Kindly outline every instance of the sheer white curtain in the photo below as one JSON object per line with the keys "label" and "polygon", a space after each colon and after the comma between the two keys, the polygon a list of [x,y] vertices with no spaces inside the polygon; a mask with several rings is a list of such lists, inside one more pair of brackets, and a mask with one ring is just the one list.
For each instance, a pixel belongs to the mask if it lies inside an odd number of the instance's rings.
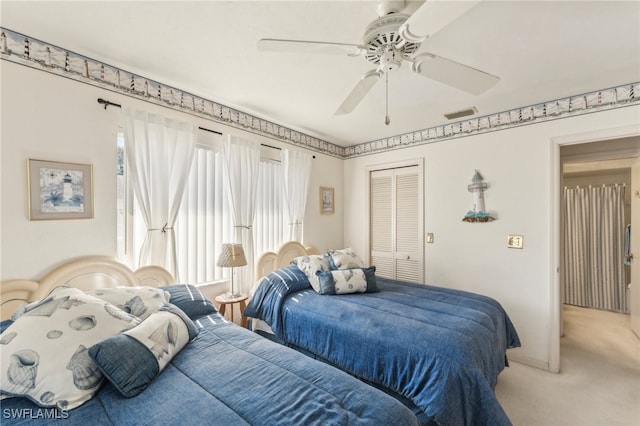
{"label": "sheer white curtain", "polygon": [[193,158],[197,129],[196,125],[134,109],[124,106],[123,111],[125,126],[125,146],[130,180],[146,227],[146,235],[139,254],[138,266],[154,264],[166,267],[179,281],[174,225],[183,195]]}
{"label": "sheer white curtain", "polygon": [[260,147],[258,143],[246,140],[226,134],[223,146],[223,154],[225,169],[228,179],[229,198],[235,231],[235,242],[243,245],[244,250],[247,261],[247,266],[240,268],[236,268],[241,291],[247,293],[253,284],[254,272],[254,260],[253,227],[256,209],[257,180],[259,175],[260,157]]}
{"label": "sheer white curtain", "polygon": [[254,223],[254,251],[257,256],[267,251],[276,251],[289,238],[288,217],[286,203],[284,199],[284,186],[283,167],[281,162],[261,160],[260,165],[256,206],[256,215]]}
{"label": "sheer white curtain", "polygon": [[191,170],[189,180],[175,226],[179,258],[179,267],[183,282],[193,284],[208,283],[228,277],[230,272],[229,268],[219,268],[215,265],[223,243],[231,241],[234,235],[234,231],[226,189],[228,185],[225,177],[221,146],[220,151],[210,146],[199,146],[196,149],[194,160]]}
{"label": "sheer white curtain", "polygon": [[287,204],[290,222],[289,240],[302,242],[302,227],[312,166],[312,155],[302,152],[285,149],[283,153],[284,179],[285,196]]}
{"label": "sheer white curtain", "polygon": [[595,187],[564,188],[565,211],[564,224],[564,302],[569,304],[611,311],[626,312],[626,283],[624,265],[624,235],[625,231],[624,216],[624,186],[617,186]]}

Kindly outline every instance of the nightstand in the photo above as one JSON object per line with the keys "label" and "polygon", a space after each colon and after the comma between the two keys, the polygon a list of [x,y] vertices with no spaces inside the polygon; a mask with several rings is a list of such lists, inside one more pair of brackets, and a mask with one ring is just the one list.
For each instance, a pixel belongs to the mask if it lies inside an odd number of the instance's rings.
{"label": "nightstand", "polygon": [[247,324],[247,318],[241,315],[246,307],[246,303],[248,296],[244,294],[234,298],[228,298],[223,294],[215,297],[214,301],[219,304],[219,310],[220,314],[224,316],[226,311],[226,306],[230,304],[229,319],[232,322],[234,322],[234,304],[238,303],[241,317],[241,325],[246,328]]}

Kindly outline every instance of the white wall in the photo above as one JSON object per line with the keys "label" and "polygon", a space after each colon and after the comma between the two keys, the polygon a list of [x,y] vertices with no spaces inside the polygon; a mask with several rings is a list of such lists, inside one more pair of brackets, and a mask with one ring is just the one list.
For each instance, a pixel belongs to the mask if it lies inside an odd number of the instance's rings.
{"label": "white wall", "polygon": [[[425,166],[425,232],[435,233],[435,243],[425,245],[425,276],[428,283],[476,291],[497,298],[507,310],[519,332],[524,347],[509,352],[511,358],[548,369],[552,331],[552,282],[557,266],[551,218],[557,213],[551,199],[555,159],[553,139],[560,140],[569,135],[625,126],[638,126],[639,105],[400,150],[343,161],[320,154],[315,155],[304,226],[304,242],[320,249],[351,246],[361,253],[367,253],[366,192],[366,168],[371,165],[423,157]],[[116,235],[115,136],[120,127],[120,112],[115,108],[104,109],[95,101],[100,96],[119,103],[180,116],[212,130],[227,131],[275,146],[286,146],[279,142],[157,106],[122,95],[5,61],[0,61],[2,94],[1,98],[0,201],[0,280],[19,278],[38,278],[62,260],[89,254],[116,256]],[[62,221],[28,221],[26,167],[28,158],[88,163],[94,167],[95,219]],[[483,224],[462,223],[461,219],[471,207],[471,194],[466,190],[475,169],[479,169],[489,184],[486,194],[486,208],[498,218],[495,222]],[[318,186],[335,187],[336,214],[327,217],[319,214]],[[508,233],[525,235],[524,250],[506,249]]]}
{"label": "white wall", "polygon": [[[380,154],[346,160],[344,177],[345,223],[344,244],[366,254],[368,225],[364,220],[367,188],[367,167],[375,165],[415,158],[425,158],[425,233],[434,232],[435,243],[425,245],[425,275],[427,283],[477,292],[496,298],[504,306],[518,330],[523,347],[509,351],[510,358],[548,370],[550,359],[550,339],[553,334],[552,279],[558,265],[552,226],[557,204],[552,202],[553,173],[558,159],[552,160],[555,147],[551,140],[560,136],[631,125],[639,126],[640,106],[634,106],[456,139]],[[466,223],[461,220],[472,207],[472,195],[466,190],[477,168],[490,186],[485,192],[486,209],[498,219],[489,223]],[[506,243],[508,234],[524,234],[524,250],[508,249]]]}
{"label": "white wall", "polygon": [[[297,149],[277,141],[223,125],[51,74],[5,61],[0,61],[2,94],[1,101],[0,208],[0,280],[19,278],[38,278],[64,260],[90,254],[116,256],[116,134],[121,128],[120,109],[111,107],[106,110],[97,103],[97,98],[102,97],[116,103],[141,108],[195,122],[202,127],[222,132],[228,132],[269,145]],[[95,218],[86,220],[48,221],[29,221],[27,207],[27,162],[29,158],[93,164]],[[336,215],[319,217],[318,185],[334,186],[339,195],[343,173],[342,160],[313,152],[315,156],[304,224],[304,241],[322,248],[342,246],[342,208],[338,203]]]}

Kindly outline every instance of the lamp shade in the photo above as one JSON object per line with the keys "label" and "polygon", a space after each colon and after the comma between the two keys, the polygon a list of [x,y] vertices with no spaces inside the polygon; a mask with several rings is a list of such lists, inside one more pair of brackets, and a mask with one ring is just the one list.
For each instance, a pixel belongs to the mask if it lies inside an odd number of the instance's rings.
{"label": "lamp shade", "polygon": [[241,244],[223,244],[221,250],[220,254],[217,261],[217,266],[222,267],[238,267],[247,265],[247,261]]}

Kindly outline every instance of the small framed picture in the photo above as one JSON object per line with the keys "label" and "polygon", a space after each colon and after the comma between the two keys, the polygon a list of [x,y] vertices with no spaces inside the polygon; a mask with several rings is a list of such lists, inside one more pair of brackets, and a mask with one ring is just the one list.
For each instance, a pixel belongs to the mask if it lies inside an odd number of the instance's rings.
{"label": "small framed picture", "polygon": [[334,192],[334,188],[326,187],[320,187],[319,194],[320,214],[328,215],[334,214],[335,210]]}
{"label": "small framed picture", "polygon": [[84,219],[93,218],[92,165],[28,159],[29,220],[38,220]]}

